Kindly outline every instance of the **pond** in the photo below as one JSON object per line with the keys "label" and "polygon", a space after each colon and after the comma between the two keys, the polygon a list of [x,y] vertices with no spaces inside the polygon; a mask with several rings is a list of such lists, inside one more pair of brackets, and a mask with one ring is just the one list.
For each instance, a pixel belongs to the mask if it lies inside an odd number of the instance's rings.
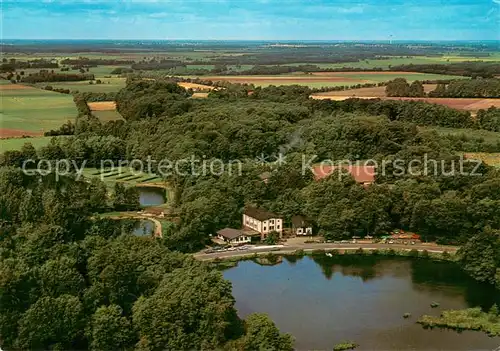
{"label": "pond", "polygon": [[[423,314],[439,314],[444,309],[459,309],[480,306],[487,309],[495,302],[500,302],[500,294],[492,288],[477,283],[468,277],[455,264],[418,259],[344,256],[329,258],[324,256],[320,258],[285,258],[281,264],[265,266],[249,261],[239,262],[238,266],[224,271],[224,277],[232,282],[238,313],[242,317],[255,312],[262,312],[270,315],[282,332],[292,333],[296,340],[295,347],[300,350],[331,350],[334,345],[344,341],[358,342],[360,350],[463,350],[480,349],[493,350],[500,345],[500,338],[491,338],[480,332],[467,331],[462,333],[440,329],[427,330],[415,322]],[[439,302],[439,308],[431,308],[431,302]],[[402,318],[405,313],[412,313],[409,319]]]}
{"label": "pond", "polygon": [[166,200],[166,190],[162,188],[158,187],[136,187],[139,192],[140,206],[158,206],[164,204]]}
{"label": "pond", "polygon": [[140,236],[152,236],[154,233],[155,226],[154,222],[153,222],[149,220],[138,220],[137,223],[132,231],[133,235]]}

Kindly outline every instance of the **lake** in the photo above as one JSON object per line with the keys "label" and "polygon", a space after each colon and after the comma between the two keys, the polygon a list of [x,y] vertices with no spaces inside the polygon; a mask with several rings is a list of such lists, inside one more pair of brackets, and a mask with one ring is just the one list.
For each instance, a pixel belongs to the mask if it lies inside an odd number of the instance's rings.
{"label": "lake", "polygon": [[137,223],[133,229],[132,234],[136,236],[151,236],[154,234],[155,224],[153,221],[149,220],[138,220]]}
{"label": "lake", "polygon": [[139,194],[140,206],[158,206],[164,204],[166,200],[166,190],[162,188],[158,187],[137,187]]}
{"label": "lake", "polygon": [[[500,338],[491,338],[480,332],[469,331],[461,333],[441,329],[427,330],[415,322],[422,314],[437,314],[446,309],[459,309],[480,306],[487,309],[495,302],[500,302],[500,293],[489,287],[479,284],[468,277],[454,264],[420,259],[347,256],[313,258],[308,257],[284,259],[282,263],[272,266],[263,266],[251,261],[239,262],[238,266],[224,271],[224,277],[232,282],[237,311],[242,318],[253,312],[263,312],[270,315],[282,332],[292,333],[296,340],[295,347],[300,350],[331,350],[334,345],[344,341],[352,341],[360,344],[359,350],[493,350],[500,345]],[[429,307],[432,302],[437,302],[441,305],[437,308]],[[413,316],[404,320],[403,314],[408,312]]]}

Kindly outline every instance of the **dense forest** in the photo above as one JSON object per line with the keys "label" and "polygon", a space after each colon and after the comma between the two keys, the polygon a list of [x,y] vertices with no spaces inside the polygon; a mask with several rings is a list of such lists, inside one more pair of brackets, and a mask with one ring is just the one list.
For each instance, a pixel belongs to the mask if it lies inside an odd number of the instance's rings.
{"label": "dense forest", "polygon": [[20,170],[3,168],[0,171],[0,284],[0,344],[3,349],[87,349],[98,350],[127,349],[158,350],[162,349],[293,350],[293,339],[288,335],[282,335],[268,316],[257,314],[251,315],[244,321],[237,317],[230,283],[224,280],[221,273],[187,255],[169,250],[164,241],[130,235],[135,224],[129,220],[118,221],[93,217],[93,213],[101,211],[107,188],[98,179],[89,183],[66,178],[63,184],[45,179],[40,183],[37,178],[23,176]]}
{"label": "dense forest", "polygon": [[[462,268],[477,280],[500,286],[500,171],[480,162],[463,160],[457,153],[465,151],[500,151],[500,140],[489,142],[468,136],[444,137],[432,129],[439,127],[499,130],[498,109],[482,110],[474,120],[468,113],[422,102],[367,100],[326,101],[309,99],[311,89],[301,86],[256,88],[251,95],[247,86],[230,84],[209,94],[207,99],[190,99],[190,93],[171,81],[132,80],[115,96],[118,110],[125,120],[102,123],[88,109],[87,100],[111,98],[107,95],[79,94],[75,98],[79,113],[72,136],[52,139],[48,145],[36,150],[29,142],[19,151],[5,151],[0,159],[0,257],[0,340],[4,348],[88,348],[192,349],[289,350],[294,346],[291,337],[280,333],[266,316],[253,315],[243,321],[236,316],[230,285],[215,271],[185,254],[202,248],[219,228],[240,226],[244,205],[252,204],[281,214],[288,224],[292,216],[300,214],[312,219],[320,235],[333,240],[366,235],[382,235],[396,228],[418,232],[425,241],[463,245],[458,257]],[[99,180],[36,181],[17,170],[27,159],[72,159],[79,165],[99,167],[101,160],[183,160],[193,158],[209,162],[216,159],[220,168],[238,161],[238,172],[197,172],[185,162],[183,172],[165,172],[154,162],[150,171],[161,174],[171,189],[169,202],[179,219],[165,230],[163,240],[130,236],[130,223],[100,219],[94,214],[106,211],[138,208],[135,191],[117,185],[110,193]],[[348,175],[337,173],[316,181],[309,166],[326,159],[359,161],[370,159],[387,168],[376,176],[374,185],[364,187]],[[270,174],[266,182],[262,180],[262,173]],[[285,162],[275,162],[283,154]]]}

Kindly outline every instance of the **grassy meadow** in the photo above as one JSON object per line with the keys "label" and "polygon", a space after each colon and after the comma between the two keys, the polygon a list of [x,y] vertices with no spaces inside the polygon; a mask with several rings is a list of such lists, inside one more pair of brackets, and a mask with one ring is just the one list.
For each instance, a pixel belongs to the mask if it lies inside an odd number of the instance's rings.
{"label": "grassy meadow", "polygon": [[[40,137],[18,138],[14,138],[0,139],[0,151],[15,150],[20,150],[25,143],[30,143],[37,149],[47,145],[52,137],[46,137],[42,136]],[[62,135],[58,137],[63,137]]]}
{"label": "grassy meadow", "polygon": [[[385,82],[400,77],[407,79],[410,83],[416,80],[463,79],[467,79],[461,76],[407,72],[318,72],[319,73],[263,76],[201,76],[197,78],[215,81],[226,81],[236,83],[245,83],[263,87],[271,85],[305,85],[314,88],[341,86],[349,86],[359,84]],[[184,76],[187,78],[196,78],[192,76]]]}
{"label": "grassy meadow", "polygon": [[0,85],[1,100],[0,115],[0,129],[14,129],[40,133],[54,129],[58,129],[61,125],[69,120],[74,120],[77,114],[77,111],[71,95],[63,94],[39,89],[32,87],[9,83]]}
{"label": "grassy meadow", "polygon": [[96,75],[96,79],[99,79],[103,82],[100,84],[89,84],[89,81],[66,82],[62,82],[40,83],[36,84],[37,87],[42,88],[49,85],[55,88],[64,89],[69,89],[70,91],[87,92],[117,92],[125,86],[126,78],[114,77],[108,78],[100,77]]}
{"label": "grassy meadow", "polygon": [[419,127],[419,129],[424,130],[432,130],[436,132],[441,135],[447,135],[458,136],[465,135],[471,138],[480,138],[489,143],[495,143],[500,141],[500,132],[495,132],[491,131],[474,129],[458,128],[433,127]]}

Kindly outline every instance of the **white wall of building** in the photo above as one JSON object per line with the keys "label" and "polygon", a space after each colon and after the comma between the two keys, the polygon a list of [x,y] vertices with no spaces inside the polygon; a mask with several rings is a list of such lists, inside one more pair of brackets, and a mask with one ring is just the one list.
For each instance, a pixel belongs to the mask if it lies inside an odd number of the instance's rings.
{"label": "white wall of building", "polygon": [[262,234],[262,238],[266,237],[269,232],[275,231],[279,233],[280,237],[282,236],[283,228],[283,220],[280,218],[274,218],[263,221],[258,220],[245,214],[243,216],[243,222],[244,226],[252,229]]}

